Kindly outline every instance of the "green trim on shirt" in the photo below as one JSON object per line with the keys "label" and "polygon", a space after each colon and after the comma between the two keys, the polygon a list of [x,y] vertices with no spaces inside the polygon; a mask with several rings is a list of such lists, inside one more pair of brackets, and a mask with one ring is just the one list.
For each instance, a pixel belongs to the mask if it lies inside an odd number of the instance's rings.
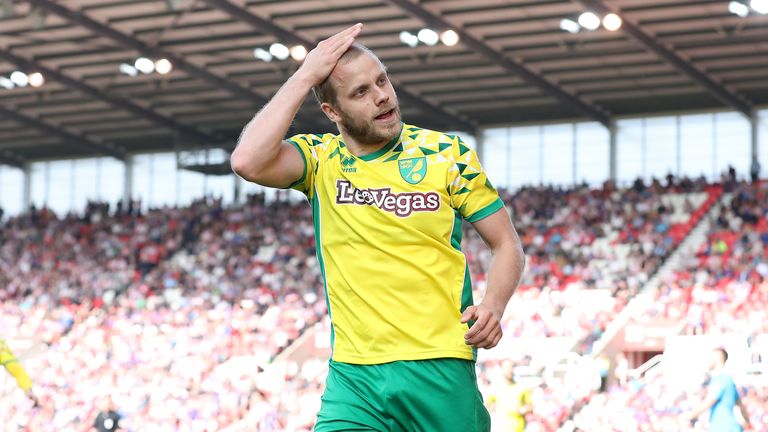
{"label": "green trim on shirt", "polygon": [[473,223],[491,215],[500,209],[504,207],[504,204],[500,197],[495,201],[466,218],[467,222]]}
{"label": "green trim on shirt", "polygon": [[287,189],[291,189],[298,185],[302,184],[306,179],[309,167],[306,157],[300,146],[295,142],[291,140],[286,141],[294,146],[301,156],[304,163],[304,169],[301,177],[286,188]]}
{"label": "green trim on shirt", "polygon": [[402,134],[403,127],[401,122],[401,131],[389,142],[384,146],[378,150],[372,153],[366,155],[358,156],[358,158],[364,161],[370,161],[375,159],[383,155],[391,149],[399,141]]}

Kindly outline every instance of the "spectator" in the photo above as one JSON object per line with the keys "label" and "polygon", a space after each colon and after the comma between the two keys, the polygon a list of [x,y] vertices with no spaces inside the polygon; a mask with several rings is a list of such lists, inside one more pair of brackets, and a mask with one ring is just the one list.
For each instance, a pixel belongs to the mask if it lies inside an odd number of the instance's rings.
{"label": "spectator", "polygon": [[119,423],[121,418],[120,414],[116,411],[113,400],[110,397],[104,404],[104,406],[95,419],[92,426],[99,432],[111,432],[120,429]]}

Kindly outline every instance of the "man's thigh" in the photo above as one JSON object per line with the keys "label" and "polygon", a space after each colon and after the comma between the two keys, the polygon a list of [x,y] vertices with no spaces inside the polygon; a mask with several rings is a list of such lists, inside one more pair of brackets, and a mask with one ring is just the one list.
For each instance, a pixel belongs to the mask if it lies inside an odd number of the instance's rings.
{"label": "man's thigh", "polygon": [[388,432],[442,431],[483,432],[490,430],[490,419],[477,386],[474,362],[457,359],[433,359],[431,360],[401,361],[377,365],[354,365],[332,362],[329,373],[315,430],[320,432],[362,430]]}

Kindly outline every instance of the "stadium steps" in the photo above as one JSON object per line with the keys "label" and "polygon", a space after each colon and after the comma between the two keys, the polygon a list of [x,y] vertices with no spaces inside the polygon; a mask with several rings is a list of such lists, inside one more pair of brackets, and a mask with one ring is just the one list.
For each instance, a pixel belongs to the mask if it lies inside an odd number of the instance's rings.
{"label": "stadium steps", "polygon": [[[631,317],[648,309],[654,303],[654,293],[658,286],[659,282],[672,275],[675,270],[680,267],[683,258],[690,255],[691,251],[696,251],[701,244],[705,241],[717,210],[720,205],[729,205],[731,198],[731,194],[722,194],[712,202],[680,244],[647,282],[640,291],[614,319],[600,338],[594,344],[590,356],[595,360],[604,353],[619,334],[622,328],[627,325]],[[575,430],[573,419],[587,404],[575,408],[559,430],[563,432],[571,432]],[[649,370],[653,369],[661,363],[663,356],[657,355],[632,372],[643,374]]]}
{"label": "stadium steps", "polygon": [[717,210],[720,205],[729,205],[731,198],[731,194],[723,194],[721,198],[712,205],[706,214],[692,230],[686,238],[670,256],[659,269],[659,271],[646,283],[641,292],[651,289],[656,289],[661,281],[672,276],[675,270],[680,269],[683,259],[695,253],[706,240]]}
{"label": "stadium steps", "polygon": [[658,288],[659,282],[671,276],[675,270],[679,268],[684,257],[688,256],[700,246],[706,239],[717,209],[722,205],[730,204],[731,194],[723,194],[714,201],[679,245],[664,262],[638,293],[614,319],[608,326],[606,330],[594,344],[591,354],[592,359],[602,355],[615,339],[625,325],[630,321],[631,317],[635,316],[650,308],[654,301],[654,292]]}

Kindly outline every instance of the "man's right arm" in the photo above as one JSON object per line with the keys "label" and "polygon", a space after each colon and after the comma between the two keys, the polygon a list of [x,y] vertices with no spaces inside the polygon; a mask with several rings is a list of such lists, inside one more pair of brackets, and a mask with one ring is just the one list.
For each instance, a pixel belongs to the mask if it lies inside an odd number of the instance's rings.
{"label": "man's right arm", "polygon": [[313,84],[297,72],[286,82],[268,104],[246,125],[231,156],[231,164],[234,171],[245,180],[269,187],[286,188],[302,175],[305,169],[304,162],[298,150],[283,139],[303,101]]}
{"label": "man's right arm", "polygon": [[356,36],[361,32],[362,24],[356,24],[319,43],[317,47],[308,53],[302,65],[269,102],[246,126],[241,134],[238,144],[231,156],[231,166],[236,173],[246,180],[270,187],[287,188],[304,174],[305,166],[301,155],[297,149],[283,139],[302,103],[312,87],[321,83],[330,75],[338,60],[354,41]]}

